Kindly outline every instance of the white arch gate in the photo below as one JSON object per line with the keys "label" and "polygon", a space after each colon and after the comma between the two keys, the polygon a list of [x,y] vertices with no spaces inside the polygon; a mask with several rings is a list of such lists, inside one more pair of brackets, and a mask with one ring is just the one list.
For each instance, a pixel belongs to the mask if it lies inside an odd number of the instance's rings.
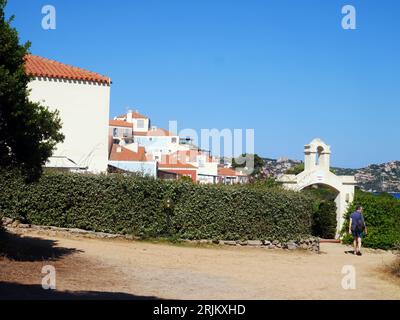
{"label": "white arch gate", "polygon": [[354,176],[338,176],[330,171],[330,164],[331,148],[321,140],[317,138],[304,147],[305,159],[304,163],[305,169],[303,172],[297,175],[281,175],[277,180],[282,183],[284,187],[291,190],[300,191],[312,185],[326,185],[336,190],[338,194],[335,200],[337,207],[337,233],[336,237],[339,238],[339,234],[344,224],[344,217],[350,203],[353,203],[356,183]]}

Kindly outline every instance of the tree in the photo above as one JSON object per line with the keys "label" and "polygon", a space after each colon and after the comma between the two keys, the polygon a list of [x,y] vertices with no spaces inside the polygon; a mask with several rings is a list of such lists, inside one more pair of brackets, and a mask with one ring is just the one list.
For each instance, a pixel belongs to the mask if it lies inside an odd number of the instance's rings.
{"label": "tree", "polygon": [[25,57],[29,52],[30,43],[20,44],[17,30],[11,26],[13,16],[6,21],[5,14],[5,7],[8,0],[0,0],[0,168],[15,167],[21,170],[28,179],[35,179],[39,177],[42,171],[42,167],[53,152],[57,144],[65,139],[61,131],[62,126],[58,111],[51,111],[45,106],[29,101],[28,83],[32,78],[25,73]]}
{"label": "tree", "polygon": [[305,167],[304,168],[304,163],[300,163],[302,164],[299,164],[289,169],[284,173],[287,174],[292,174],[297,175],[304,171]]}
{"label": "tree", "polygon": [[263,173],[264,161],[261,157],[256,154],[242,154],[240,157],[242,161],[239,161],[238,158],[233,158],[232,161],[232,167],[233,169],[242,168],[248,168],[249,163],[248,165],[247,161],[243,161],[243,159],[247,159],[250,158],[254,159],[254,167],[250,177],[258,179],[259,178],[263,178]]}

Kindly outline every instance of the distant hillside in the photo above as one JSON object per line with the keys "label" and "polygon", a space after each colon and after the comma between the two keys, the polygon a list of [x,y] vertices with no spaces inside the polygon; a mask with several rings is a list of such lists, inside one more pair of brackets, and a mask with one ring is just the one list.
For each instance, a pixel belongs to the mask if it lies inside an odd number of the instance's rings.
{"label": "distant hillside", "polygon": [[[355,175],[356,180],[361,188],[366,191],[389,192],[400,192],[400,161],[393,161],[388,163],[378,164],[373,164],[365,168],[358,169],[338,168],[333,168],[338,175]],[[284,173],[288,170],[304,162],[301,161],[283,158],[279,159],[272,159],[264,158],[265,163],[264,170],[265,174],[272,176],[276,176]]]}

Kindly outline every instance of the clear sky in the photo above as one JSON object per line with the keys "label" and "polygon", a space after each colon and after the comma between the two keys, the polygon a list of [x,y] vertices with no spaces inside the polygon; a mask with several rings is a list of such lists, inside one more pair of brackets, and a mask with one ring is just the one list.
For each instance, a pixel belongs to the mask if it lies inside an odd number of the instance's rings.
{"label": "clear sky", "polygon": [[[111,101],[111,117],[123,113],[129,108],[136,109],[149,116],[157,126],[168,127],[168,120],[177,120],[180,128],[255,129],[255,148],[257,153],[266,157],[286,157],[302,159],[303,146],[315,137],[320,137],[333,147],[332,163],[337,166],[354,167],[400,159],[400,0],[282,0],[278,1],[258,0],[81,0],[9,0],[7,13],[17,15],[14,24],[19,31],[22,41],[32,40],[32,53],[104,74],[112,78]],[[341,8],[348,3],[357,9],[357,30],[344,30],[341,26]],[[48,4],[54,5],[57,11],[57,29],[44,31],[41,26],[42,7]]]}

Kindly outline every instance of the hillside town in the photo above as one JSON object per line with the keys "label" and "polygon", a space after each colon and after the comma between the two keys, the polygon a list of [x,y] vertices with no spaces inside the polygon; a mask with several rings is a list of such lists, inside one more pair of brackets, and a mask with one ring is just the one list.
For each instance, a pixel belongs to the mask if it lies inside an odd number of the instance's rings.
{"label": "hillside town", "polygon": [[129,110],[126,114],[120,115],[109,121],[109,171],[133,172],[163,179],[177,179],[181,177],[187,177],[193,181],[203,184],[212,184],[221,183],[228,184],[245,183],[249,180],[245,174],[230,168],[228,164],[221,163],[220,159],[211,155],[211,151],[203,150],[191,143],[190,139],[181,137],[165,129],[152,125],[151,119],[135,111]]}
{"label": "hillside town", "polygon": [[122,172],[150,176],[156,178],[170,180],[180,179],[184,177],[196,183],[205,184],[235,184],[248,182],[248,176],[238,170],[231,169],[231,163],[222,161],[218,157],[211,155],[210,151],[202,150],[188,139],[153,125],[150,118],[135,111],[130,110],[125,114],[109,119],[110,105],[111,78],[86,70],[45,58],[29,54],[25,59],[25,70],[33,78],[29,85],[31,101],[42,102],[51,109],[59,111],[63,124],[62,130],[66,138],[64,142],[58,145],[56,151],[46,164],[46,168],[60,170],[97,173],[104,172]]}

